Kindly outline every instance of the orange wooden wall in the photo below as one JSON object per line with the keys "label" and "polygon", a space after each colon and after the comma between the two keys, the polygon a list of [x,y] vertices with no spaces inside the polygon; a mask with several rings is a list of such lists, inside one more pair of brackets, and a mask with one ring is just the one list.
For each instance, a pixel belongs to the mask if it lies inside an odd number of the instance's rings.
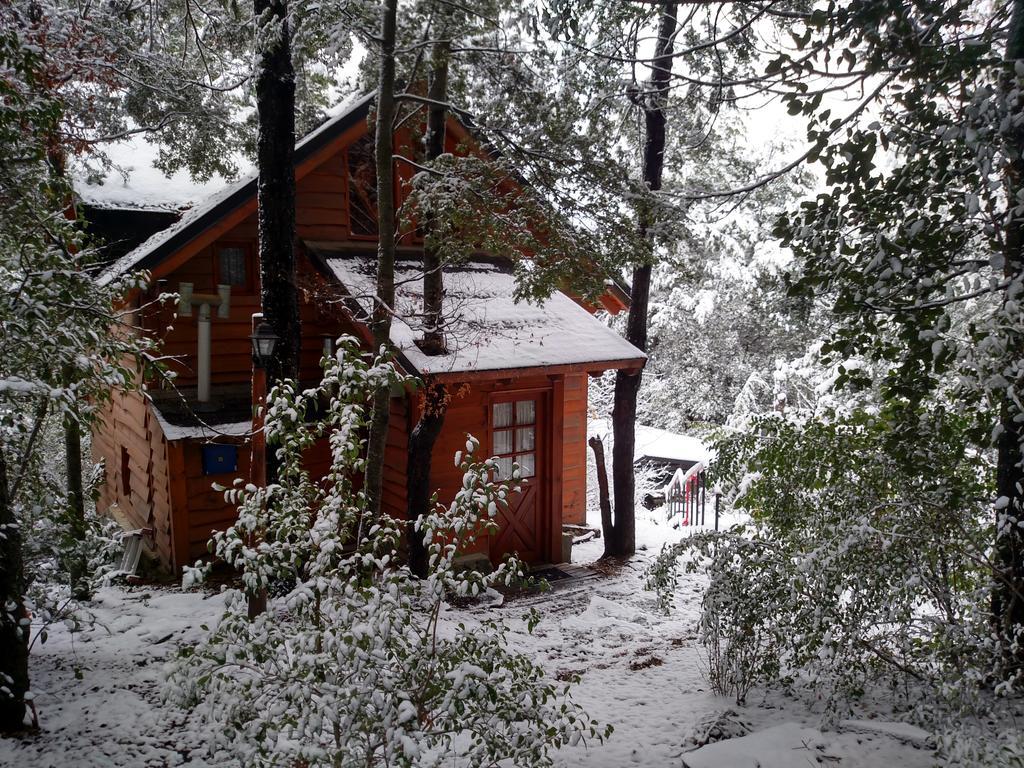
{"label": "orange wooden wall", "polygon": [[[176,293],[181,282],[193,282],[195,293],[215,293],[215,254],[218,247],[226,245],[247,247],[252,255],[250,267],[254,273],[249,292],[233,289],[230,302],[230,318],[222,319],[212,312],[211,329],[211,384],[248,382],[251,374],[251,361],[248,338],[251,332],[251,315],[260,310],[258,263],[255,255],[258,224],[254,213],[167,276],[154,293],[164,290]],[[301,240],[343,241],[348,239],[348,221],[342,172],[344,156],[339,151],[296,183],[297,236]],[[323,334],[352,333],[331,303],[338,295],[324,296],[327,285],[301,255],[297,253],[300,306],[303,335],[300,376],[306,380],[318,377]],[[164,353],[180,360],[171,364],[179,387],[193,387],[196,383],[196,348],[198,307],[194,307],[192,317],[174,317],[174,306],[149,313],[143,323],[162,339]]]}
{"label": "orange wooden wall", "polygon": [[[115,392],[111,401],[104,410],[101,425],[93,430],[91,448],[94,463],[101,461],[105,464],[105,481],[99,488],[98,509],[105,510],[116,506],[115,518],[127,530],[153,528],[156,556],[166,564],[174,561],[171,536],[172,525],[170,496],[171,490],[167,442],[152,410],[139,392]],[[130,492],[124,493],[125,468]],[[125,455],[128,459],[126,468],[123,459]]]}
{"label": "orange wooden wall", "polygon": [[[225,503],[221,492],[212,489],[213,482],[228,487],[236,477],[249,477],[249,452],[247,440],[219,438],[217,442],[232,442],[239,446],[237,472],[220,475],[203,475],[201,457],[203,440],[166,441],[152,409],[137,392],[116,395],[93,439],[94,458],[106,461],[107,481],[101,489],[101,509],[116,504],[126,528],[154,528],[158,558],[175,569],[207,555],[207,542],[213,530],[225,530],[234,520],[236,511]],[[554,535],[563,523],[585,522],[586,478],[586,374],[559,377],[541,377],[485,382],[450,390],[458,393],[451,403],[432,457],[432,488],[438,491],[441,503],[450,503],[462,483],[462,472],[453,464],[456,451],[463,451],[467,432],[481,440],[481,459],[492,451],[489,418],[490,395],[510,390],[543,388],[549,390],[549,455],[551,466],[545,496],[553,527],[548,555],[556,555]],[[418,411],[415,403],[404,397],[394,397],[386,451],[383,495],[385,512],[401,518],[406,512],[406,476],[408,435]],[[327,443],[322,441],[307,457],[309,469],[316,474],[326,471],[330,458]],[[122,495],[121,446],[129,452],[131,494]],[[561,406],[555,392],[561,390]]]}
{"label": "orange wooden wall", "polygon": [[[448,408],[444,425],[433,450],[431,487],[438,492],[440,503],[449,504],[462,485],[462,472],[454,463],[455,452],[464,451],[467,432],[481,441],[480,458],[488,458],[492,450],[489,409],[490,398],[493,394],[522,389],[548,389],[549,424],[552,432],[547,436],[550,462],[548,485],[544,491],[555,530],[550,532],[549,557],[557,556],[556,537],[563,523],[584,523],[586,515],[586,415],[587,381],[586,373],[552,377],[543,376],[497,381],[484,381],[461,387],[450,385],[449,392],[456,393]],[[391,430],[396,444],[400,441],[401,450],[389,439],[389,456],[385,470],[385,487],[397,489],[394,494],[385,493],[386,511],[403,517],[406,509],[405,482],[407,431],[419,410],[417,403],[410,413],[405,413],[400,399],[393,399]]]}
{"label": "orange wooden wall", "polygon": [[[159,558],[176,569],[204,555],[211,530],[223,530],[234,520],[234,512],[211,487],[213,481],[228,486],[235,476],[248,477],[249,457],[247,442],[239,439],[239,470],[230,476],[202,475],[200,441],[166,441],[150,408],[140,395],[117,395],[105,423],[94,433],[94,456],[106,460],[108,481],[101,492],[101,506],[118,505],[126,527],[154,527]],[[554,521],[549,543],[552,556],[557,554],[561,523],[582,523],[585,519],[587,374],[574,374],[473,383],[450,404],[443,431],[434,449],[432,486],[440,490],[440,500],[448,504],[461,486],[462,474],[453,464],[454,452],[464,450],[465,432],[480,438],[483,454],[490,455],[489,396],[508,389],[543,388],[550,390],[549,407],[551,477],[545,492]],[[214,398],[219,384],[249,384],[251,375],[249,340],[252,314],[260,310],[258,269],[256,257],[257,221],[253,213],[168,275],[152,292],[177,291],[180,282],[192,282],[195,294],[215,292],[214,258],[219,245],[245,246],[250,250],[251,290],[232,292],[229,318],[211,317],[211,376]],[[337,151],[296,181],[297,236],[299,240],[340,242],[350,241],[343,151]],[[303,336],[300,377],[307,381],[318,380],[323,335],[356,334],[337,303],[337,290],[323,279],[301,254],[297,252]],[[403,517],[406,509],[407,438],[418,412],[416,403],[398,396],[392,399],[391,425],[386,448],[383,499],[386,512]],[[178,358],[172,365],[179,387],[195,387],[198,306],[193,308],[193,317],[174,318],[174,307],[143,312],[142,324],[163,339],[163,353]],[[131,465],[131,494],[123,496],[119,471],[122,445],[128,449]],[[310,457],[310,467],[325,466],[329,458],[325,444]],[[399,163],[400,176],[406,178],[412,171]],[[375,242],[362,241],[367,249],[375,249]]]}
{"label": "orange wooden wall", "polygon": [[407,397],[392,397],[390,411],[389,430],[385,448],[385,463],[382,481],[382,511],[394,517],[405,517],[407,508],[406,470],[408,463],[408,437],[413,426],[410,421],[411,411]]}
{"label": "orange wooden wall", "polygon": [[[250,471],[250,451],[247,443],[231,441],[238,445],[238,464],[236,472],[220,474],[204,474],[202,464],[202,442],[189,440],[180,444],[180,458],[184,479],[184,493],[182,498],[175,499],[175,528],[182,527],[187,531],[187,543],[183,542],[182,549],[188,552],[188,563],[208,555],[207,544],[213,530],[225,530],[236,520],[236,510],[225,503],[224,493],[213,489],[213,483],[230,488],[236,478],[248,479]],[[230,442],[226,440],[217,440],[221,443]]]}
{"label": "orange wooden wall", "polygon": [[564,382],[564,408],[562,458],[563,516],[563,524],[586,524],[586,475],[588,378],[586,374],[566,375]]}

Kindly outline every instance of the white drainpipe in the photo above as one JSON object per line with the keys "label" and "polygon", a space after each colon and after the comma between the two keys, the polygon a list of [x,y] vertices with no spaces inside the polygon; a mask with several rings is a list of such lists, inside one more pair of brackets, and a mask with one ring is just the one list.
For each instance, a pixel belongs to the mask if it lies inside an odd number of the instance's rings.
{"label": "white drainpipe", "polygon": [[210,306],[206,303],[202,303],[199,309],[198,325],[197,378],[197,399],[199,403],[208,403],[210,399],[211,351],[211,329]]}
{"label": "white drainpipe", "polygon": [[218,306],[218,318],[227,319],[230,315],[230,285],[217,285],[217,294],[193,294],[193,284],[182,282],[179,287],[179,316],[187,317],[192,315],[192,306],[199,306],[198,328],[197,371],[197,402],[204,404],[209,403],[211,384],[211,306]]}

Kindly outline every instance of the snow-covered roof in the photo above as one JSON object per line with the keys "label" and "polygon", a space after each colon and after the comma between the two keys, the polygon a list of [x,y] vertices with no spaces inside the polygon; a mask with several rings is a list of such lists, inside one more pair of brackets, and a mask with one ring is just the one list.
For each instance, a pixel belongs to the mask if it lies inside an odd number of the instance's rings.
{"label": "snow-covered roof", "polygon": [[[713,452],[703,441],[695,437],[636,423],[635,429],[634,462],[646,459],[659,459],[671,462],[697,462],[707,465],[713,457]],[[588,435],[599,435],[604,438],[612,434],[612,425],[608,419],[592,419],[588,426]]]}
{"label": "snow-covered roof", "polygon": [[663,429],[637,424],[635,428],[635,443],[634,456],[635,460],[646,459],[663,459],[671,461],[694,461],[706,464],[711,460],[711,452],[704,442],[694,437],[671,432]]}
{"label": "snow-covered roof", "polygon": [[[75,167],[72,172],[75,191],[81,203],[96,208],[126,210],[153,210],[178,211],[196,206],[224,188],[227,180],[217,174],[206,181],[196,181],[186,170],[180,170],[168,176],[155,166],[160,149],[140,135],[136,135],[111,144],[103,148],[115,165],[100,177],[83,167]],[[253,169],[252,163],[240,154],[234,159],[242,175],[250,175]]]}
{"label": "snow-covered roof", "polygon": [[[571,365],[585,371],[642,364],[647,356],[558,290],[542,303],[515,301],[515,278],[507,266],[491,260],[479,259],[444,268],[447,354],[427,355],[414,343],[423,333],[417,318],[422,316],[422,266],[417,259],[396,262],[396,316],[392,325],[391,339],[406,362],[421,374],[437,375]],[[345,254],[332,244],[307,243],[307,247],[326,265],[364,314],[369,315],[375,290],[376,262],[374,256]]]}
{"label": "snow-covered roof", "polygon": [[[257,186],[257,172],[252,170],[234,183],[224,187],[217,184],[217,191],[207,192],[204,200],[187,211],[176,223],[157,233],[113,263],[100,277],[100,282],[104,283],[134,270],[152,268],[167,256],[221,219],[225,215],[255,197]],[[294,159],[297,164],[330,141],[337,135],[364,117],[374,96],[372,92],[334,108],[328,120],[296,143]]]}
{"label": "snow-covered roof", "polygon": [[[172,424],[161,418],[160,423],[165,438],[169,441],[175,441],[187,439],[199,439],[209,441],[224,437],[249,437],[252,432],[252,420],[244,421],[230,421],[222,423],[197,423],[193,425],[182,425]],[[157,410],[158,417],[160,412]]]}
{"label": "snow-covered roof", "polygon": [[149,393],[155,414],[161,430],[167,440],[199,439],[209,441],[224,438],[248,437],[252,430],[252,406],[251,391],[248,386],[220,385],[214,391],[215,398],[205,411],[195,400],[195,390],[184,392],[158,390]]}

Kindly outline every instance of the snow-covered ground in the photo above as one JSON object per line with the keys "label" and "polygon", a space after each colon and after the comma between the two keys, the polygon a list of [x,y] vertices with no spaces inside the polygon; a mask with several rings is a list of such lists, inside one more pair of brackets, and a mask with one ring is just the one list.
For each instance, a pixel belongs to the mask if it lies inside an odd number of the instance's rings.
{"label": "snow-covered ground", "polygon": [[[820,732],[816,713],[776,696],[741,708],[707,690],[695,628],[701,593],[699,580],[682,584],[675,611],[667,616],[658,611],[653,594],[643,591],[644,571],[662,545],[684,534],[659,520],[661,513],[642,510],[637,532],[640,551],[634,560],[600,578],[513,601],[497,609],[515,630],[510,637],[517,649],[542,662],[552,676],[580,675],[575,697],[598,721],[615,725],[609,741],[567,748],[557,754],[558,765],[618,768],[629,765],[740,768],[747,766],[930,766],[930,750],[920,747],[928,735],[907,726],[875,720],[845,723],[840,732]],[[179,644],[199,637],[202,624],[215,621],[222,607],[222,597],[154,587],[124,589],[112,587],[101,590],[94,607],[96,624],[75,634],[62,626],[50,629],[48,642],[33,649],[32,674],[42,732],[25,740],[0,740],[0,765],[39,767],[207,765],[202,728],[184,714],[161,705],[162,662]],[[745,726],[754,732],[687,753],[689,736],[705,720],[731,708],[728,723]],[[528,603],[540,608],[546,618],[531,636],[519,618]],[[602,552],[600,540],[577,545],[573,555],[576,563],[595,560]],[[452,620],[475,618],[453,609]]]}

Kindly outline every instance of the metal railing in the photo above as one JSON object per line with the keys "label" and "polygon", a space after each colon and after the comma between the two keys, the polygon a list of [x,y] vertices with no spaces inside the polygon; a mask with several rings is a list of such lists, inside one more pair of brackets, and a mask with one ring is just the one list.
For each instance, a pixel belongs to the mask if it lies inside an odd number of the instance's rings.
{"label": "metal railing", "polygon": [[[698,463],[686,470],[677,469],[665,489],[665,502],[667,509],[667,520],[681,527],[702,527],[706,525],[707,492],[705,467],[704,463]],[[714,522],[716,531],[718,522],[716,513]]]}

